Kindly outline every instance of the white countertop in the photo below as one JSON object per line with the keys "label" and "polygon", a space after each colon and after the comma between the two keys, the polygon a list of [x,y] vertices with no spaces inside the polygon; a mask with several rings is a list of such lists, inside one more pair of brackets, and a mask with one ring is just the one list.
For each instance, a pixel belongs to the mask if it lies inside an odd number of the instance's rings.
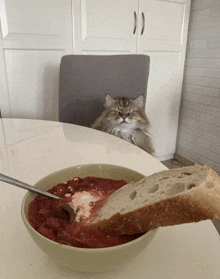
{"label": "white countertop", "polygon": [[[94,274],[74,272],[60,266],[50,260],[34,243],[23,225],[20,212],[21,202],[27,191],[5,183],[0,182],[1,196],[0,195],[1,217],[1,278],[7,279],[16,278],[28,279],[71,278],[77,279],[92,278],[107,279],[113,278],[128,279],[132,278],[139,279],[167,279],[215,279],[220,278],[220,237],[211,221],[203,221],[196,224],[187,224],[171,227],[161,228],[152,242],[132,263],[116,271]],[[33,184],[43,177],[57,170],[71,166],[90,163],[105,163],[119,165],[133,169],[145,175],[149,175],[160,170],[167,169],[164,165],[142,150],[127,142],[110,135],[91,129],[75,125],[36,120],[12,119],[0,119],[0,172],[28,183]]]}

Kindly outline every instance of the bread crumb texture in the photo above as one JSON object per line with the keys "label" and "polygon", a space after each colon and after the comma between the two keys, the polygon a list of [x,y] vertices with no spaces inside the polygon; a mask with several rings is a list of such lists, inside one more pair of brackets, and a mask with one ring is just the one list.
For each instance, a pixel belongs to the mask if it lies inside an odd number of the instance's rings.
{"label": "bread crumb texture", "polygon": [[126,185],[111,195],[107,202],[103,207],[93,225],[95,227],[99,227],[105,231],[112,232],[119,234],[134,234],[143,232],[163,226],[168,226],[199,221],[209,219],[220,219],[220,177],[211,169],[206,166],[191,166],[182,168],[163,171],[141,179],[139,182]]}

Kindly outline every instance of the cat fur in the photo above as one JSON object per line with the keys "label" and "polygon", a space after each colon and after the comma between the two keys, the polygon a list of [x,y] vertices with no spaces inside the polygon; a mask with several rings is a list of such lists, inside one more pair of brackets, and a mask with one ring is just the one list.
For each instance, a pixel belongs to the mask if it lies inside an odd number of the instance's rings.
{"label": "cat fur", "polygon": [[95,121],[90,127],[110,134],[116,136],[129,142],[137,146],[152,155],[154,153],[154,149],[152,145],[151,139],[149,135],[149,128],[150,124],[148,119],[142,108],[144,104],[142,95],[138,97],[133,99],[125,97],[112,98],[110,95],[106,95],[105,105],[105,109],[101,115]]}

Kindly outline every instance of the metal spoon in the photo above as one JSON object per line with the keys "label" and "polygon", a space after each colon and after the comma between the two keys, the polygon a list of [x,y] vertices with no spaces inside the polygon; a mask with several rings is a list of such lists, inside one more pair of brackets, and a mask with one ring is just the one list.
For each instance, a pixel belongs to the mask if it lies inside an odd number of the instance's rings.
{"label": "metal spoon", "polygon": [[76,217],[77,212],[75,212],[73,208],[68,204],[64,202],[63,204],[62,202],[62,198],[60,198],[60,197],[45,191],[36,188],[25,183],[8,176],[4,175],[0,173],[0,181],[2,181],[16,186],[27,190],[33,192],[44,195],[48,197],[49,197],[60,200],[60,207],[66,211],[70,212],[69,213],[69,217],[70,223],[73,223]]}
{"label": "metal spoon", "polygon": [[56,199],[61,199],[61,198],[55,195],[48,192],[44,191],[40,189],[38,189],[25,183],[8,176],[4,175],[0,173],[0,181],[2,181],[16,186],[27,190],[33,192],[40,194]]}

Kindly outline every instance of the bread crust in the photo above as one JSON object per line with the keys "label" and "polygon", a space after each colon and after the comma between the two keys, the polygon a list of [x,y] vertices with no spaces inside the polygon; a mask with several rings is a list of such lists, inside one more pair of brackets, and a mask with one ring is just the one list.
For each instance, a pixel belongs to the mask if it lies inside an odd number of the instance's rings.
{"label": "bread crust", "polygon": [[[199,186],[186,191],[168,198],[163,199],[157,202],[147,205],[124,214],[118,213],[107,219],[99,220],[93,224],[93,227],[97,227],[109,233],[115,233],[120,235],[127,234],[131,235],[138,233],[142,233],[159,227],[176,225],[186,223],[197,222],[208,219],[220,219],[220,178],[216,172],[206,166],[195,166],[201,168],[201,171],[207,170],[207,177]],[[162,174],[169,175],[176,173],[176,169],[168,171],[163,171],[157,174],[160,175]],[[181,170],[192,172],[195,167],[185,167]]]}

